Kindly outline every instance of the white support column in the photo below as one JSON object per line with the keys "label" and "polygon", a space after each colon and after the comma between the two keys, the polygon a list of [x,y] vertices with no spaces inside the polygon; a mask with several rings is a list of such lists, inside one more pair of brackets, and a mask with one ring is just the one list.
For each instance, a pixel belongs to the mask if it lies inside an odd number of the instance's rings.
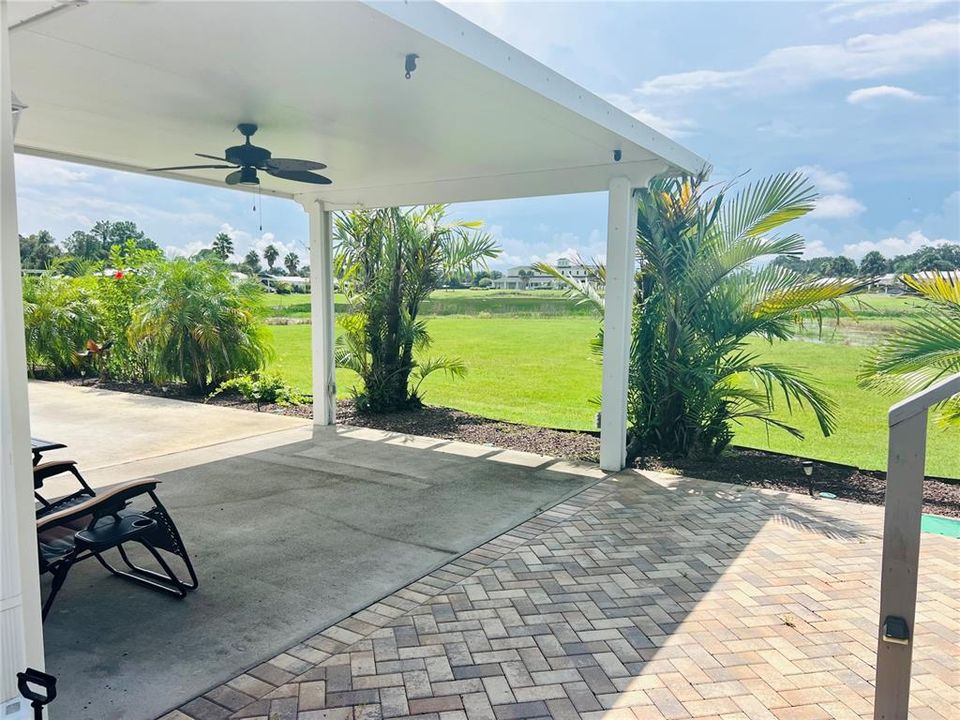
{"label": "white support column", "polygon": [[606,269],[602,387],[600,466],[605,471],[618,471],[624,468],[626,461],[627,398],[632,309],[635,285],[636,223],[636,200],[630,180],[624,177],[611,179],[608,194],[608,219],[606,257]]}
{"label": "white support column", "polygon": [[332,236],[332,218],[320,199],[310,198],[303,203],[309,215],[310,231],[312,372],[314,426],[334,425],[336,421],[336,384],[334,350],[335,333],[334,286]]}
{"label": "white support column", "polygon": [[[888,466],[885,499],[885,514],[881,573],[880,618],[878,636],[874,716],[876,720],[895,720],[907,717],[908,713],[917,589],[925,465],[927,414],[926,409],[889,427]],[[894,642],[885,637],[885,620],[889,617],[903,618],[909,635],[904,642]]]}
{"label": "white support column", "polygon": [[18,719],[32,716],[27,703],[20,698],[16,685],[16,673],[29,666],[42,670],[44,663],[30,445],[29,415],[14,165],[12,99],[9,57],[9,42],[6,0],[0,0],[0,638],[0,717]]}
{"label": "white support column", "polygon": [[960,374],[956,374],[892,406],[888,416],[888,461],[886,482],[875,686],[874,720],[905,720],[909,714],[909,697],[916,614],[928,413],[929,408],[960,392]]}

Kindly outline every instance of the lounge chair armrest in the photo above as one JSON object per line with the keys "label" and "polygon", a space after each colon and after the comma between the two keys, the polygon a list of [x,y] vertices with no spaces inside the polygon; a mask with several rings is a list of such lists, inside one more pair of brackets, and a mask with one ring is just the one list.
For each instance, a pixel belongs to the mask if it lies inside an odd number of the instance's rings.
{"label": "lounge chair armrest", "polygon": [[135,497],[153,492],[160,481],[152,478],[147,478],[126,483],[112,487],[89,499],[65,509],[42,517],[37,520],[37,528],[38,532],[49,528],[68,523],[82,517],[92,515],[99,516],[106,515],[121,509],[127,501]]}
{"label": "lounge chair armrest", "polygon": [[73,471],[77,463],[73,460],[53,460],[51,461],[43,462],[33,466],[33,476],[35,489],[41,488],[45,480],[56,475]]}

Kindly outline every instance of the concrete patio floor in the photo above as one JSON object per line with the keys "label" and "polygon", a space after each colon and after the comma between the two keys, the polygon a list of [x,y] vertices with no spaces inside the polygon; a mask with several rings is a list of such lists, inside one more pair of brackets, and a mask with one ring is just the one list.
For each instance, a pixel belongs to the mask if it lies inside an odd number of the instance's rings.
{"label": "concrete patio floor", "polygon": [[[880,508],[650,474],[625,473],[597,484],[326,630],[313,635],[165,716],[162,720],[373,720],[414,716],[422,720],[592,719],[721,718],[732,720],[817,720],[823,718],[872,718],[882,512]],[[960,718],[960,541],[936,535],[923,535],[910,717],[922,720]]]}
{"label": "concrete patio floor", "polygon": [[533,455],[352,428],[314,430],[301,420],[160,399],[47,384],[31,384],[33,433],[71,446],[48,456],[73,456],[96,486],[148,476],[160,479],[159,494],[179,526],[200,578],[200,588],[180,602],[107,575],[95,562],[82,563],[71,572],[44,626],[48,670],[59,677],[59,697],[51,707],[52,720],[145,720],[161,714],[364,607],[595,482],[601,473]]}

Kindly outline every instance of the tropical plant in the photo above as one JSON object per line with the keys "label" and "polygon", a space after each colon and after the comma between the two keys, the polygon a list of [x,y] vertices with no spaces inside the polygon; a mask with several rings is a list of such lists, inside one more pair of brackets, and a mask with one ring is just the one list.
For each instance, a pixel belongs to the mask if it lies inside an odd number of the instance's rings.
{"label": "tropical plant", "polygon": [[204,394],[237,373],[256,371],[263,366],[269,354],[269,345],[261,319],[261,287],[255,282],[233,283],[221,264],[208,261],[193,262],[181,258],[153,265],[145,275],[146,281],[134,310],[128,336],[131,345],[149,348],[151,378],[156,382],[183,380],[191,391]]}
{"label": "tropical plant", "polygon": [[[748,342],[752,336],[771,341],[790,339],[804,322],[822,323],[825,314],[845,311],[841,297],[859,287],[857,280],[811,279],[780,264],[758,265],[765,257],[801,254],[805,241],[798,234],[775,235],[780,226],[813,210],[815,191],[801,174],[775,175],[746,187],[729,198],[730,186],[709,194],[702,175],[686,178],[659,178],[640,192],[637,239],[638,268],[630,356],[628,404],[629,433],[628,456],[718,454],[732,441],[734,425],[752,419],[802,438],[801,431],[775,415],[779,396],[788,410],[803,406],[813,411],[823,435],[829,435],[835,427],[834,403],[799,369],[764,361]],[[578,282],[543,264],[537,268],[552,275],[580,300],[602,310],[605,270],[600,266],[589,282]]]}
{"label": "tropical plant", "polygon": [[282,406],[286,406],[302,404],[305,400],[304,396],[289,386],[280,374],[276,372],[263,372],[259,373],[246,373],[222,382],[210,396],[211,398],[226,392],[234,391],[240,394],[246,401],[255,403],[259,412],[264,404],[276,404]]}
{"label": "tropical plant", "polygon": [[431,342],[426,325],[418,316],[421,303],[450,276],[468,271],[496,256],[499,251],[491,237],[479,231],[480,222],[445,221],[446,206],[434,205],[407,209],[359,210],[337,216],[335,269],[351,306],[351,312],[341,320],[343,332],[337,341],[336,356],[338,365],[356,371],[362,382],[362,388],[353,388],[358,407],[363,410],[385,412],[420,405],[422,381],[433,372],[443,371],[455,377],[464,375],[465,367],[460,359],[443,357],[424,358]]}
{"label": "tropical plant", "polygon": [[112,343],[110,353],[100,367],[101,374],[121,380],[145,382],[150,380],[150,345],[128,342],[127,336],[133,320],[135,308],[140,301],[146,285],[153,273],[153,268],[165,262],[159,250],[145,250],[138,247],[135,241],[131,240],[119,245],[113,245],[105,261],[89,264],[77,278],[77,282],[86,282],[89,278],[93,279],[103,339]]}
{"label": "tropical plant", "polygon": [[300,259],[298,255],[291,251],[283,259],[284,266],[290,276],[296,276],[298,272]]}
{"label": "tropical plant", "polygon": [[270,272],[272,273],[275,265],[280,254],[276,247],[270,243],[263,251],[263,258],[267,261]]}
{"label": "tropical plant", "polygon": [[224,232],[219,232],[212,244],[212,250],[216,257],[223,261],[227,261],[234,252],[234,247],[232,238]]}
{"label": "tropical plant", "polygon": [[94,292],[89,283],[82,283],[51,270],[39,275],[25,277],[23,281],[23,297],[25,336],[28,367],[33,376],[41,368],[55,377],[77,374],[80,356],[88,341],[100,339],[101,329],[98,320],[98,309]]}
{"label": "tropical plant", "polygon": [[[863,364],[859,376],[861,386],[889,394],[911,394],[922,390],[944,378],[960,372],[960,271],[946,272],[930,272],[918,275],[904,275],[901,280],[928,301],[920,316],[907,321],[876,348]],[[938,419],[945,425],[960,425],[960,395],[955,395],[940,405]]]}

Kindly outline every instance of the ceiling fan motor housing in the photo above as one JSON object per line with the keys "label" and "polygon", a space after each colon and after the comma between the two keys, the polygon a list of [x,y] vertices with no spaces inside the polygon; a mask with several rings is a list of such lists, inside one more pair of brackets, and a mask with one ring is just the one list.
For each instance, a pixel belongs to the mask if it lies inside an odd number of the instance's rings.
{"label": "ceiling fan motor housing", "polygon": [[264,168],[267,160],[271,159],[271,151],[251,144],[245,144],[228,148],[225,152],[225,158],[229,161],[237,165]]}

